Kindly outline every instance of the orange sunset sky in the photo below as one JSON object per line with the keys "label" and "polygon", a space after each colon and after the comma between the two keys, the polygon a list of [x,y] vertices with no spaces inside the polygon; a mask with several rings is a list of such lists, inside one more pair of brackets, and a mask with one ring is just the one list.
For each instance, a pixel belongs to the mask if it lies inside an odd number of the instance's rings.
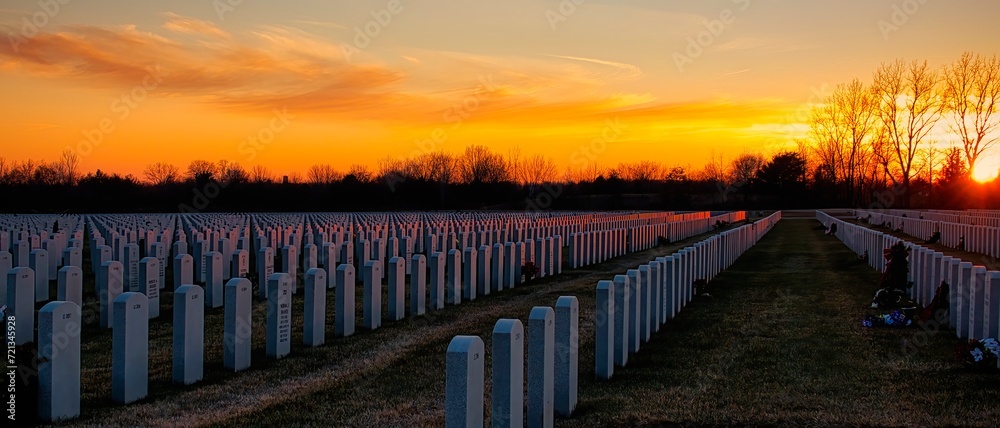
{"label": "orange sunset sky", "polygon": [[[1000,52],[1000,2],[993,0],[694,1],[420,0],[325,1],[203,0],[144,1],[6,0],[0,7],[0,147],[7,160],[55,160],[66,147],[79,151],[82,171],[100,169],[139,175],[148,163],[163,161],[185,168],[192,159],[236,161],[248,167],[261,163],[276,173],[304,172],[311,164],[328,163],[344,171],[353,163],[372,164],[385,155],[405,157],[429,148],[457,152],[472,144],[485,144],[502,153],[517,145],[523,155],[546,154],[562,169],[589,158],[603,166],[650,159],[673,165],[701,167],[714,152],[730,158],[746,150],[770,153],[794,146],[793,139],[804,136],[808,107],[836,85],[858,76],[867,82],[880,63],[896,59],[926,59],[936,67],[955,60],[964,50],[990,55]],[[994,148],[982,162],[986,168],[1000,168],[1000,149]],[[614,135],[601,152],[588,147],[603,135]],[[252,136],[272,136],[267,145],[247,140]]]}

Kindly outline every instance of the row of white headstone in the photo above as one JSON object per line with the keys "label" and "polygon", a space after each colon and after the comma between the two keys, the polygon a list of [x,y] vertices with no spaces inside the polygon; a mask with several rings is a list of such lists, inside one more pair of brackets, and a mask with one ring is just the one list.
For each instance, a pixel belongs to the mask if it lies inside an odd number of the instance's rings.
{"label": "row of white headstone", "polygon": [[[525,419],[525,395],[527,396],[527,426],[552,426],[556,414],[568,418],[576,408],[578,387],[579,303],[575,296],[558,297],[555,308],[543,306],[534,307],[529,314],[526,339],[524,325],[517,319],[499,319],[492,333],[492,427],[521,427]],[[479,336],[460,336],[453,338],[446,351],[446,396],[445,401],[446,427],[482,427],[484,422],[485,363],[486,357],[484,342]],[[527,394],[525,394],[525,340],[527,341]]]}
{"label": "row of white headstone", "polygon": [[[223,285],[222,252],[207,252],[203,288],[194,284],[194,257],[181,251],[174,258],[174,381],[180,385],[198,382],[203,376],[204,326],[204,309],[225,306],[224,367],[236,371],[249,367],[251,327],[249,319],[252,283],[237,275]],[[157,257],[146,257],[138,261],[137,281],[126,281],[126,265],[107,256],[111,247],[102,246],[96,282],[101,327],[114,329],[112,399],[118,403],[129,403],[146,397],[148,380],[148,321],[159,313],[159,291],[163,286],[162,265]],[[497,257],[490,257],[491,248],[484,245],[478,251],[472,248],[431,254],[431,304],[433,308],[443,308],[445,296],[453,304],[508,287],[520,282],[516,270],[532,253],[525,251],[536,244],[535,259],[545,275],[561,272],[561,237],[493,246]],[[64,321],[56,323],[39,313],[39,346],[47,356],[50,370],[58,369],[59,375],[47,379],[40,391],[40,416],[47,421],[75,418],[79,413],[79,340],[82,299],[82,270],[77,266],[65,266],[59,272],[59,297],[51,308],[59,307]],[[337,288],[337,311],[335,336],[353,335],[354,312],[354,268],[351,263],[336,267],[337,276],[328,279],[324,269],[310,267],[305,274],[305,318],[303,340],[306,346],[321,346],[325,339],[326,288]],[[290,352],[290,332],[291,294],[296,286],[294,277],[287,273],[274,273],[272,265],[265,288],[268,305],[267,330],[267,356],[280,359]],[[16,267],[3,276],[11,285],[3,294],[10,302],[9,312],[19,320],[15,340],[19,345],[34,340],[34,305],[38,281],[31,267]],[[364,263],[364,328],[375,329],[381,325],[382,267],[378,261],[370,260]],[[391,320],[403,319],[404,263],[399,256],[389,259],[389,310]],[[424,255],[413,255],[415,279],[411,278],[411,315],[420,315],[424,312],[425,264]],[[245,249],[234,252],[232,273],[246,276]],[[124,244],[126,259],[131,260],[135,244]],[[352,252],[347,241],[343,250],[348,261]],[[323,265],[335,266],[328,258]],[[503,263],[504,252],[510,262]]]}
{"label": "row of white headstone", "polygon": [[[217,275],[218,268],[210,268],[209,281],[205,288],[182,281],[191,279],[191,257],[181,253],[175,266],[184,271],[175,276],[183,283],[174,290],[174,337],[173,380],[179,384],[191,384],[202,380],[204,363],[204,312],[206,307],[225,306],[224,367],[239,372],[250,366],[252,284],[246,278],[232,278],[225,285],[224,305]],[[104,262],[98,281],[102,324],[114,329],[112,398],[114,402],[125,404],[144,398],[147,393],[148,371],[148,322],[152,298],[158,290],[155,276],[149,281],[147,294],[123,291],[121,262]],[[447,254],[435,253],[431,256],[431,308],[442,309],[446,302],[454,304],[515,286],[514,267],[525,258],[525,243],[508,243],[503,246],[496,244],[498,257],[491,258],[491,248],[452,250]],[[70,419],[79,415],[79,352],[80,306],[78,301],[59,301],[60,307],[75,308],[75,316],[68,316],[65,322],[39,329],[39,348],[49,350],[50,364],[66,369],[56,378],[48,378],[40,391],[41,417],[47,421]],[[336,288],[335,336],[351,336],[355,330],[354,290],[356,282],[353,264],[337,266],[337,275],[329,280],[323,268],[310,268],[305,274],[304,319],[303,344],[310,347],[324,345],[326,333],[326,290]],[[289,354],[291,339],[291,298],[293,282],[291,275],[279,272],[267,276],[267,301],[266,350],[269,357],[279,359]],[[8,275],[12,285],[9,295],[12,305],[9,312],[18,318],[17,344],[33,341],[34,278],[30,268],[16,268]],[[379,262],[371,260],[364,264],[363,327],[373,331],[381,326],[382,268]],[[389,260],[388,280],[389,319],[399,320],[405,317],[404,264],[399,256]],[[426,264],[424,255],[416,254],[414,258],[410,287],[412,317],[425,312]],[[554,265],[555,253],[551,252],[543,264]],[[493,261],[503,268],[490,273]],[[559,241],[548,238],[542,246]],[[503,253],[508,253],[510,262],[504,263]],[[58,395],[58,404],[50,400],[53,394]],[[46,321],[40,314],[39,325]]]}
{"label": "row of white headstone", "polygon": [[[597,289],[597,309],[595,317],[596,377],[601,380],[610,380],[615,366],[625,367],[630,354],[636,353],[666,321],[673,318],[692,297],[692,285],[696,279],[711,280],[766,234],[780,218],[780,211],[751,225],[728,230],[680,250],[672,255],[658,258],[609,281],[599,281]],[[500,319],[494,328],[492,340],[492,427],[519,427],[526,421],[528,426],[551,427],[555,416],[569,417],[576,408],[578,387],[579,307],[577,297],[559,297],[555,308],[534,307],[528,320],[527,417],[524,417],[523,325],[518,319]],[[447,350],[446,387],[446,427],[483,426],[485,367],[486,354],[481,337],[460,335],[453,339]]]}
{"label": "row of white headstone", "polygon": [[[997,338],[1000,334],[1000,271],[988,271],[986,267],[938,252],[910,242],[904,242],[910,253],[908,259],[910,263],[909,278],[913,283],[909,296],[924,307],[930,305],[941,282],[949,284],[949,318],[940,323],[937,319],[924,322],[936,322],[935,328],[945,327],[954,328],[957,338],[968,339]],[[886,262],[882,251],[901,241],[890,235],[834,218],[818,210],[816,218],[825,224],[838,223],[837,236],[851,249],[860,254],[869,253],[869,265],[881,272],[885,270]]]}
{"label": "row of white headstone", "polygon": [[980,210],[977,209],[973,210],[885,210],[884,213],[896,216],[905,216],[909,218],[920,218],[928,220],[974,225],[979,225],[993,227],[1000,227],[1000,210]]}
{"label": "row of white headstone", "polygon": [[1000,227],[994,227],[924,219],[896,216],[878,212],[864,211],[859,210],[858,215],[862,217],[871,216],[871,224],[881,224],[889,222],[894,230],[898,228],[907,235],[923,240],[929,239],[936,232],[940,232],[940,244],[955,248],[964,245],[963,251],[979,253],[993,257],[1000,257]]}
{"label": "row of white headstone", "polygon": [[779,211],[752,224],[724,231],[678,251],[671,255],[659,257],[635,269],[630,269],[623,275],[616,275],[613,280],[600,281],[597,286],[597,306],[595,314],[596,353],[595,364],[595,374],[598,380],[608,380],[612,378],[615,366],[623,367],[627,366],[629,354],[638,352],[642,344],[649,341],[653,333],[658,332],[660,327],[678,314],[683,307],[693,299],[693,283],[698,280],[710,281],[721,272],[729,267],[746,251],[759,241],[782,216]]}

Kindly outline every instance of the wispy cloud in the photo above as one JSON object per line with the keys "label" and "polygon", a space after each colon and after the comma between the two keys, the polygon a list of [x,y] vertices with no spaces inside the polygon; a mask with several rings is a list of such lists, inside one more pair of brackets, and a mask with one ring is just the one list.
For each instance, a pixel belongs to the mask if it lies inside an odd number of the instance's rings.
{"label": "wispy cloud", "polygon": [[590,63],[608,66],[612,67],[621,71],[620,76],[627,79],[636,79],[642,76],[642,71],[635,65],[618,62],[604,60],[592,58],[558,55],[545,54],[545,56],[570,60]]}
{"label": "wispy cloud", "polygon": [[162,26],[165,29],[178,33],[216,37],[227,39],[230,38],[229,33],[221,29],[211,22],[194,18],[179,15],[172,12],[166,12],[161,15],[167,20]]}

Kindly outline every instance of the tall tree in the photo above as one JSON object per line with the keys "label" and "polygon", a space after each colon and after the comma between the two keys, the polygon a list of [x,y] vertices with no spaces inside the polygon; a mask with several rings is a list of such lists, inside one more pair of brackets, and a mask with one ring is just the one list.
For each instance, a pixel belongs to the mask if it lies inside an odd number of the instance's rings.
{"label": "tall tree", "polygon": [[969,177],[969,172],[965,155],[964,149],[960,147],[951,147],[945,151],[945,158],[944,165],[938,173],[938,179],[942,186],[948,187],[960,183],[967,181]]}
{"label": "tall tree", "polygon": [[766,161],[763,156],[757,153],[743,153],[734,158],[730,166],[731,175],[730,179],[732,183],[740,185],[749,183],[757,174],[760,169],[765,165]]}
{"label": "tall tree", "polygon": [[143,175],[148,183],[154,185],[159,185],[168,184],[179,180],[180,176],[179,170],[176,166],[163,162],[157,162],[152,164],[147,165],[143,172]]}
{"label": "tall tree", "polygon": [[254,183],[270,183],[274,181],[274,177],[270,170],[266,167],[258,164],[253,167],[250,172],[250,181]]}
{"label": "tall tree", "polygon": [[[307,179],[310,184],[325,185],[333,183],[342,179],[344,177],[332,167],[334,166],[326,164],[318,164],[310,167],[307,173]],[[360,180],[362,181],[368,181],[367,180]]]}
{"label": "tall tree", "polygon": [[206,183],[217,177],[216,176],[217,170],[214,163],[203,160],[192,160],[188,167],[188,177],[189,179],[198,183]]}
{"label": "tall tree", "polygon": [[942,98],[946,111],[950,114],[952,130],[959,135],[962,140],[964,155],[968,164],[970,174],[975,168],[978,160],[985,151],[997,142],[1000,137],[996,132],[1000,126],[1000,116],[997,112],[1000,101],[1000,59],[995,55],[987,57],[969,52],[965,52],[953,63],[945,66],[942,73]]}
{"label": "tall tree", "polygon": [[873,90],[876,98],[882,131],[879,137],[887,147],[883,165],[893,183],[902,187],[903,207],[909,207],[911,179],[914,175],[914,160],[922,145],[928,142],[931,131],[941,116],[942,104],[937,96],[938,75],[928,67],[927,61],[914,61],[908,64],[901,60],[883,65],[874,73]]}
{"label": "tall tree", "polygon": [[468,146],[458,160],[458,167],[462,181],[466,183],[499,183],[511,180],[506,163],[501,155],[494,153],[484,146],[476,145],[472,146]]}
{"label": "tall tree", "polygon": [[68,185],[75,185],[79,177],[79,169],[80,159],[77,153],[70,149],[66,149],[62,152],[58,166],[58,170],[61,177],[61,183]]}

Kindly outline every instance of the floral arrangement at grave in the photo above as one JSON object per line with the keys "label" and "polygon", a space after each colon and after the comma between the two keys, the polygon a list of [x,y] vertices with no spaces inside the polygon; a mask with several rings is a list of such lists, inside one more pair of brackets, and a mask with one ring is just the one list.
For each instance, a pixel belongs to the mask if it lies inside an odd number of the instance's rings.
{"label": "floral arrangement at grave", "polygon": [[1000,342],[993,338],[985,339],[971,339],[956,346],[955,353],[957,359],[966,367],[972,369],[993,369],[997,368],[998,355],[1000,357]]}
{"label": "floral arrangement at grave", "polygon": [[862,326],[867,328],[878,327],[908,327],[914,322],[913,311],[899,310],[895,310],[888,313],[886,313],[873,316],[873,315],[866,316],[862,322]]}
{"label": "floral arrangement at grave", "polygon": [[882,253],[887,260],[885,271],[880,280],[880,289],[876,291],[871,308],[898,308],[914,305],[906,298],[906,290],[912,286],[907,277],[909,270],[908,259],[909,251],[900,241]]}
{"label": "floral arrangement at grave", "polygon": [[535,277],[539,272],[538,267],[532,262],[526,262],[522,268],[522,273],[525,277],[525,281],[529,281]]}

